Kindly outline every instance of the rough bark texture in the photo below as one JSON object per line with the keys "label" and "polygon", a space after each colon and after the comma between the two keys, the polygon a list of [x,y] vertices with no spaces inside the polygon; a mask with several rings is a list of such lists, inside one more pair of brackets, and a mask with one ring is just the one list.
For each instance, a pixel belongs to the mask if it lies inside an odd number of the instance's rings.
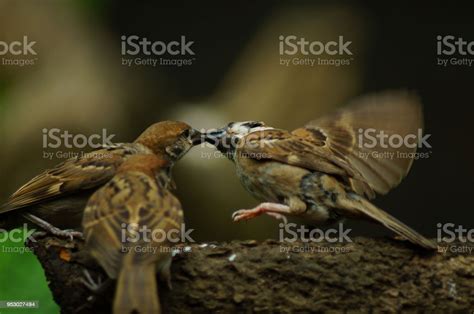
{"label": "rough bark texture", "polygon": [[[358,238],[352,243],[343,244],[315,243],[307,244],[301,243],[283,244],[270,240],[259,243],[254,241],[207,244],[195,244],[181,247],[181,252],[175,255],[172,267],[172,291],[160,282],[160,298],[165,313],[198,313],[273,312],[277,313],[342,311],[357,312],[378,311],[393,312],[406,311],[441,312],[471,312],[474,308],[474,254],[465,243],[450,244],[447,252],[425,253],[405,242],[393,240]],[[26,244],[32,248],[43,266],[55,299],[64,313],[109,313],[115,287],[111,284],[101,295],[95,295],[80,282],[85,264],[94,278],[107,276],[98,267],[85,262],[81,241],[68,241],[48,237]]]}

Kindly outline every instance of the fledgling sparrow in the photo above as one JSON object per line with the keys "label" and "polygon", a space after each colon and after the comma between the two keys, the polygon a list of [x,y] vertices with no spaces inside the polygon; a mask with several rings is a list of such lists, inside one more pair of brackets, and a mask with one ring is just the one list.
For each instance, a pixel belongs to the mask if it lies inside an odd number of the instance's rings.
{"label": "fledgling sparrow", "polygon": [[201,133],[185,123],[174,121],[162,121],[149,126],[133,143],[120,143],[109,146],[69,159],[35,177],[17,190],[0,209],[0,227],[6,229],[15,228],[25,222],[31,222],[58,236],[80,236],[80,232],[60,229],[80,229],[83,211],[87,201],[92,193],[111,179],[115,174],[118,167],[131,156],[138,154],[153,154],[172,163],[179,159],[194,145],[201,142]]}
{"label": "fledgling sparrow", "polygon": [[[170,163],[151,154],[131,156],[119,167],[114,178],[95,192],[91,197],[86,206],[82,223],[84,232],[86,250],[95,258],[110,278],[117,279],[117,283],[112,312],[121,314],[136,313],[161,313],[155,273],[158,272],[163,279],[170,283],[171,248],[172,243],[168,237],[162,236],[172,230],[179,233],[183,220],[183,214],[179,200],[168,189],[170,181]],[[159,236],[153,236],[156,232],[160,232]]]}
{"label": "fledgling sparrow", "polygon": [[[245,188],[256,197],[265,202],[252,209],[245,209],[234,212],[233,217],[234,221],[250,219],[264,213],[286,221],[285,215],[302,217],[316,223],[337,221],[343,217],[367,219],[381,224],[419,246],[429,249],[436,249],[435,244],[370,202],[377,194],[385,194],[400,183],[410,169],[416,149],[413,145],[392,148],[381,142],[370,148],[360,141],[361,131],[373,129],[377,131],[384,131],[386,135],[408,136],[416,136],[423,123],[421,105],[416,97],[406,92],[385,92],[360,98],[346,108],[335,113],[310,122],[305,126],[291,132],[270,127],[261,122],[251,121],[230,123],[226,128],[206,132],[206,141],[211,143],[235,163],[237,175]],[[414,143],[418,142],[420,138],[415,138]]]}

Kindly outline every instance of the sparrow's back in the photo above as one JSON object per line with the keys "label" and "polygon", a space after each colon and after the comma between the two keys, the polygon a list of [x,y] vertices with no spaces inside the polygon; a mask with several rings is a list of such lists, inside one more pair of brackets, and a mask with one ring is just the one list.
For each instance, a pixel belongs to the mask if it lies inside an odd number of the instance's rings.
{"label": "sparrow's back", "polygon": [[111,179],[122,162],[132,155],[151,153],[149,149],[140,144],[131,144],[123,143],[99,149],[67,160],[50,169],[46,170],[29,181],[12,194],[5,204],[0,206],[0,227],[8,229],[17,227],[25,220],[21,214],[30,213],[60,228],[69,228],[76,229],[80,228],[83,210],[91,194],[99,187]]}
{"label": "sparrow's back", "polygon": [[[400,183],[407,174],[413,162],[413,156],[417,149],[423,125],[423,118],[421,102],[415,94],[405,91],[395,91],[368,95],[360,98],[348,105],[346,109],[341,110],[335,113],[307,123],[304,128],[294,130],[291,134],[302,134],[309,131],[310,136],[323,142],[330,152],[345,159],[357,173],[361,176],[360,180],[352,179],[351,184],[358,194],[364,194],[370,199],[375,197],[375,193],[385,194]],[[395,140],[389,142],[388,137]],[[407,138],[406,142],[400,141]]]}
{"label": "sparrow's back", "polygon": [[171,243],[168,238],[160,236],[171,230],[179,230],[183,217],[180,203],[167,189],[168,178],[166,171],[154,172],[146,163],[156,158],[152,155],[141,157],[137,155],[123,164],[118,173],[112,180],[94,194],[89,201],[84,214],[83,224],[86,247],[106,272],[110,278],[118,279],[114,304],[114,313],[129,313],[137,309],[140,313],[156,313],[160,311],[155,275],[157,271],[168,278],[171,259]]}

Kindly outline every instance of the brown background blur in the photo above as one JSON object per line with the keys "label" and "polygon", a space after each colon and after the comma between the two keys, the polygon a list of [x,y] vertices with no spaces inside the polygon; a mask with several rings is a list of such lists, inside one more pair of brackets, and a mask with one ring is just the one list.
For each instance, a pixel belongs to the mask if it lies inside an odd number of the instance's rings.
{"label": "brown background blur", "polygon": [[[471,198],[473,194],[472,97],[473,68],[465,66],[436,66],[436,35],[453,35],[474,41],[474,21],[469,10],[461,5],[446,6],[405,4],[396,9],[370,2],[282,2],[233,3],[225,7],[188,4],[177,7],[104,1],[67,2],[63,1],[1,1],[0,6],[0,40],[19,40],[25,35],[36,42],[37,59],[35,66],[0,66],[0,200],[4,200],[17,188],[42,170],[63,160],[43,159],[42,128],[61,128],[75,134],[95,134],[106,128],[117,142],[131,141],[152,122],[168,119],[180,119],[198,128],[218,127],[232,120],[262,120],[271,126],[293,129],[364,93],[389,89],[405,88],[417,91],[424,104],[426,133],[430,133],[430,159],[415,161],[410,173],[400,186],[386,196],[377,198],[375,203],[422,233],[435,237],[437,223],[451,222],[472,228],[474,215]],[[202,157],[213,149],[197,147],[175,167],[177,191],[185,209],[187,227],[195,229],[194,240],[260,239],[278,236],[278,224],[268,216],[245,223],[233,224],[229,218],[234,209],[254,207],[258,202],[244,191],[234,173],[233,165],[228,160]],[[279,65],[278,36],[291,34],[314,40],[334,40],[341,36],[351,41],[352,63],[348,66],[286,67]],[[195,53],[193,65],[180,67],[121,66],[121,39],[122,35],[136,35],[153,40],[170,41],[184,36],[195,43],[191,47]],[[348,222],[356,234],[387,234],[383,228],[362,223]],[[69,151],[64,147],[48,151]]]}

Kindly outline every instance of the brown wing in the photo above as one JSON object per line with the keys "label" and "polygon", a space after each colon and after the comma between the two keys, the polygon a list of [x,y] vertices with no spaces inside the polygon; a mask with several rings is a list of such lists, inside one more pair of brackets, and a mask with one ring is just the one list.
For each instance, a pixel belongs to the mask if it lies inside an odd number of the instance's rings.
{"label": "brown wing", "polygon": [[[397,148],[383,147],[380,141],[372,142],[363,132],[370,130],[370,137],[382,131],[387,135],[399,135],[403,137],[409,134],[416,134],[423,125],[422,108],[416,96],[407,92],[398,91],[374,94],[358,99],[348,107],[335,113],[310,122],[305,127],[291,132],[297,135],[323,141],[328,149],[336,155],[345,160],[360,174],[364,180],[350,179],[351,186],[358,194],[363,194],[372,199],[375,195],[374,191],[380,194],[384,194],[394,187],[398,185],[408,172],[413,161],[412,157],[417,147],[410,148],[404,145]],[[418,137],[413,142],[419,142]]]}
{"label": "brown wing", "polygon": [[[169,191],[158,186],[155,180],[140,172],[130,172],[116,176],[90,198],[83,217],[83,224],[86,246],[92,254],[106,271],[112,279],[116,277],[128,250],[132,257],[132,263],[149,263],[158,261],[160,257],[160,247],[169,245],[169,242],[145,242],[143,237],[137,238],[137,231],[144,227],[148,230],[162,230],[166,232],[171,229],[180,229],[182,221],[182,212],[180,203]],[[155,254],[148,252],[138,253],[133,247],[146,247],[155,248]]]}
{"label": "brown wing", "polygon": [[344,159],[339,157],[328,149],[324,142],[311,138],[306,138],[292,134],[283,130],[273,129],[262,131],[254,132],[247,135],[239,141],[239,147],[237,151],[240,157],[250,158],[260,160],[267,160],[269,159],[312,170],[333,174],[355,177],[358,175]]}
{"label": "brown wing", "polygon": [[0,213],[6,212],[20,208],[37,204],[57,197],[66,195],[73,192],[94,188],[103,184],[112,178],[117,168],[129,155],[149,150],[140,144],[118,144],[113,146],[101,149],[69,159],[53,168],[45,171],[31,180],[16,191],[0,209]]}

